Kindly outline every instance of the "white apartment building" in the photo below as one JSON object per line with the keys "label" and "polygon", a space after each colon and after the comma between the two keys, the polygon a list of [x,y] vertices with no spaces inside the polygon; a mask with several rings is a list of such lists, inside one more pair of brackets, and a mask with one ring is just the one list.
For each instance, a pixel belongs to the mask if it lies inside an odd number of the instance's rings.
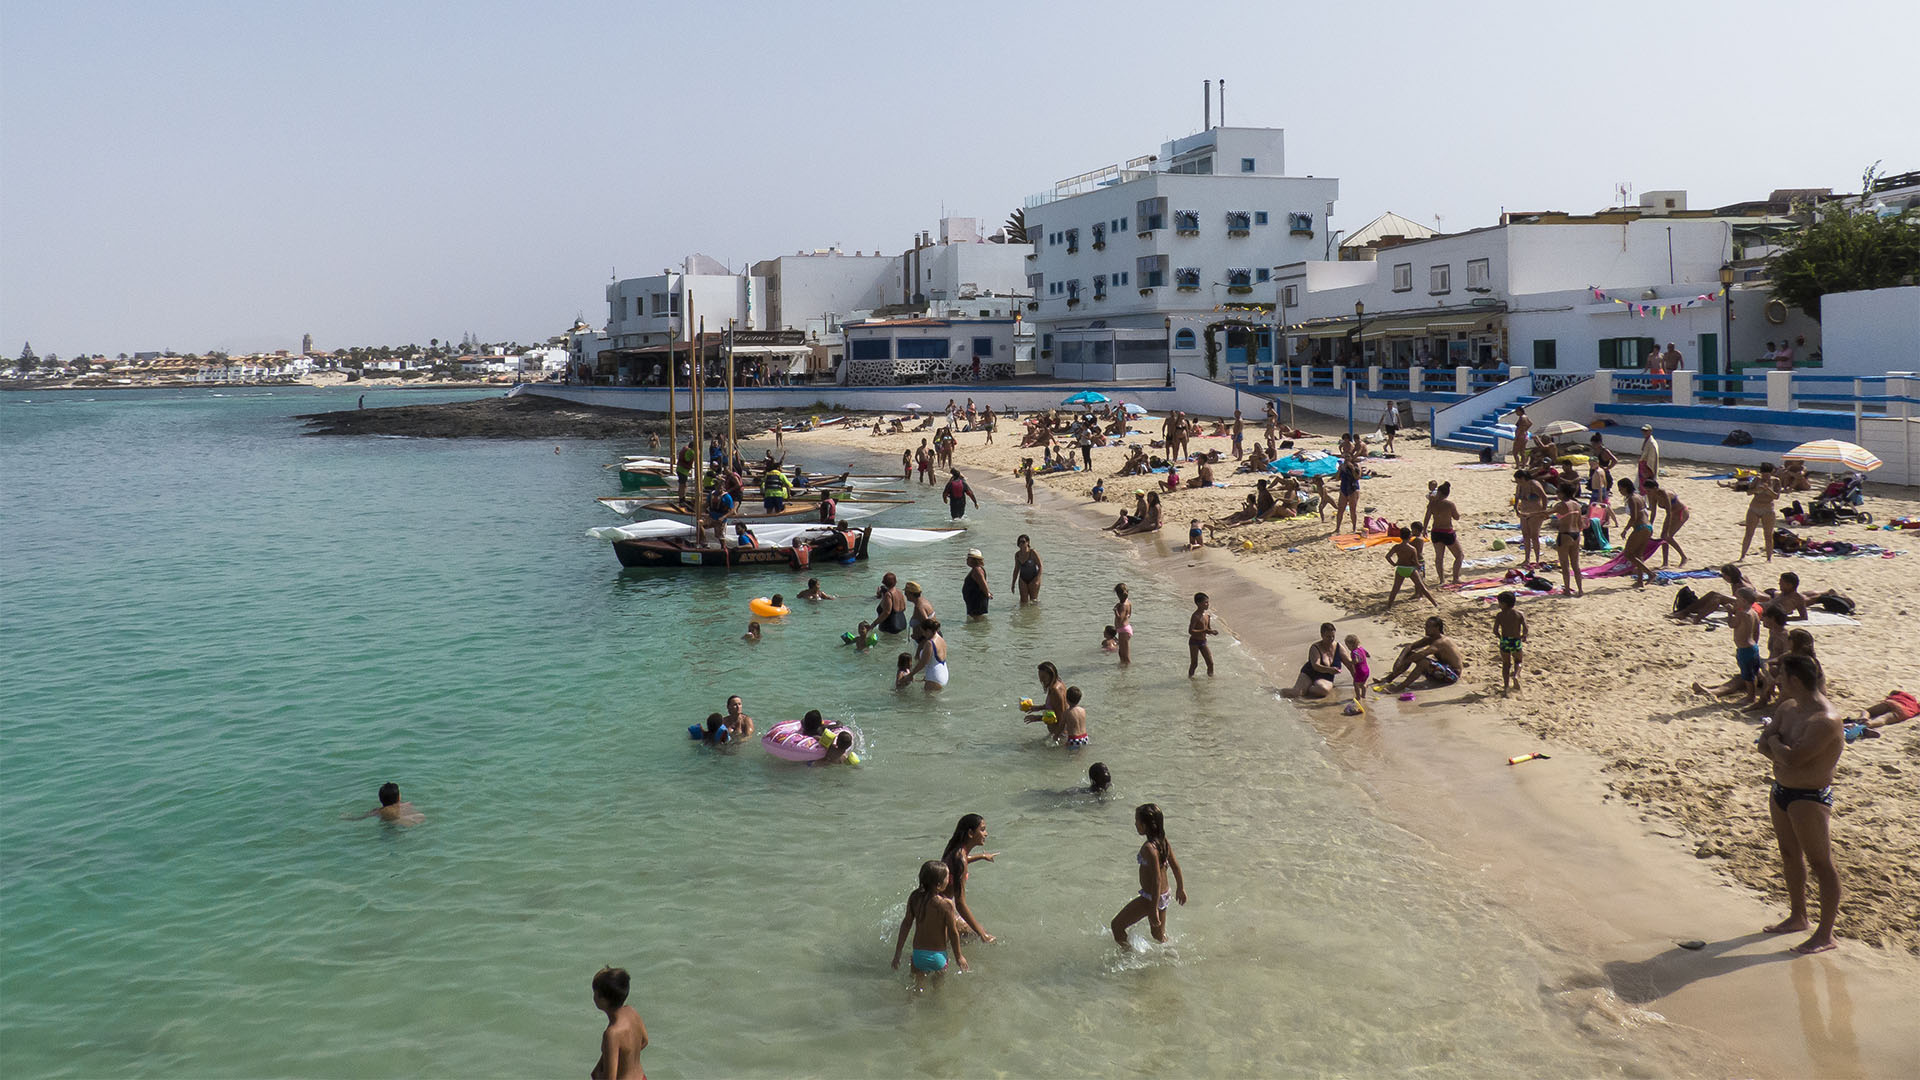
{"label": "white apartment building", "polygon": [[927,305],[929,310],[940,307],[965,309],[970,301],[984,298],[1026,296],[1029,247],[989,240],[980,233],[978,218],[949,216],[940,220],[937,242],[931,234],[922,233],[899,258],[889,304]]}
{"label": "white apartment building", "polygon": [[[1038,369],[1061,377],[1134,379],[1164,376],[1170,366],[1207,375],[1208,333],[1247,319],[1233,308],[1272,298],[1271,269],[1277,265],[1329,258],[1327,227],[1338,193],[1337,179],[1284,175],[1284,133],[1280,129],[1217,127],[1161,145],[1160,153],[1068,178],[1027,201],[1029,316],[1038,335]],[[1216,355],[1216,375],[1225,376],[1224,357]]]}
{"label": "white apartment building", "polygon": [[834,246],[756,262],[750,268],[751,275],[765,282],[767,329],[806,330],[813,341],[836,332],[852,312],[870,310],[887,304],[890,287],[897,277],[898,258],[874,252],[849,255]]}
{"label": "white apartment building", "polygon": [[1584,217],[1563,214],[1509,215],[1507,224],[1377,247],[1372,261],[1301,262],[1275,267],[1264,300],[1275,302],[1295,364],[1403,367],[1524,366],[1543,374],[1641,368],[1654,344],[1676,343],[1688,367],[1705,375],[1726,371],[1720,274],[1733,255],[1733,226],[1725,218],[1650,216],[1629,208]]}
{"label": "white apartment building", "polygon": [[766,329],[766,284],[764,279],[732,272],[724,265],[709,257],[697,254],[686,257],[681,269],[647,277],[618,280],[606,286],[608,349],[630,349],[688,341],[699,327],[686,325],[685,298],[689,291],[694,295],[694,320],[703,321],[710,332],[725,329],[731,319],[737,329]]}

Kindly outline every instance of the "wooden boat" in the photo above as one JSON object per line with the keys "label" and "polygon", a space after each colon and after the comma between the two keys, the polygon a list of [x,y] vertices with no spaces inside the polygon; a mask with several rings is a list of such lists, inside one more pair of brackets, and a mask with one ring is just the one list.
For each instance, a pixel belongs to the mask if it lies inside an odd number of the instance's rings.
{"label": "wooden boat", "polygon": [[624,462],[618,469],[622,490],[633,490],[666,489],[675,485],[676,481],[671,466],[662,467],[642,462]]}
{"label": "wooden boat", "polygon": [[[636,518],[656,518],[692,524],[696,513],[675,500],[618,500],[603,498],[596,500],[624,515]],[[816,502],[794,503],[790,501],[783,511],[771,514],[760,509],[744,509],[728,516],[727,522],[745,521],[750,527],[757,524],[800,524],[818,521],[821,508]],[[838,508],[841,519],[852,519],[869,516],[895,505],[904,505],[907,500],[878,500],[842,505]],[[615,502],[634,504],[621,507],[613,506]]]}
{"label": "wooden boat", "polygon": [[617,540],[612,545],[622,566],[627,568],[724,569],[755,567],[776,567],[802,572],[815,562],[857,562],[866,560],[872,528],[868,527],[857,531],[825,530],[799,538],[784,546],[696,546],[690,540],[675,538]]}

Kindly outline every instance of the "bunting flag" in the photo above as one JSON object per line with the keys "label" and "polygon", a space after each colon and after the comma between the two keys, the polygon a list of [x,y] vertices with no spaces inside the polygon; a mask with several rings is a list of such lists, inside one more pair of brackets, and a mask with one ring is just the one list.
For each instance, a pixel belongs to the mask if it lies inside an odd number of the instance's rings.
{"label": "bunting flag", "polygon": [[1649,304],[1617,298],[1598,288],[1589,286],[1589,290],[1596,300],[1624,305],[1633,316],[1643,318],[1651,313],[1663,321],[1671,313],[1677,313],[1681,310],[1715,302],[1725,297],[1727,291],[1725,287],[1708,294],[1702,294],[1687,300],[1656,304]]}

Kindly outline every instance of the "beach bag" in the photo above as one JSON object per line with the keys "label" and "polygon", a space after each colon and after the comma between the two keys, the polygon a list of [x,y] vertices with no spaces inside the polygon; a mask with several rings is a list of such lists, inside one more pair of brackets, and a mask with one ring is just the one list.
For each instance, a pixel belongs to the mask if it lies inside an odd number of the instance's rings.
{"label": "beach bag", "polygon": [[1751,446],[1754,439],[1750,433],[1742,429],[1733,429],[1727,435],[1723,441],[1722,445],[1733,446]]}
{"label": "beach bag", "polygon": [[1522,580],[1528,590],[1542,592],[1551,592],[1553,585],[1547,580],[1537,575],[1529,575]]}
{"label": "beach bag", "polygon": [[1673,611],[1678,612],[1691,607],[1699,598],[1691,587],[1682,586],[1676,594],[1673,606]]}
{"label": "beach bag", "polygon": [[1831,595],[1819,597],[1816,603],[1822,610],[1839,615],[1850,616],[1856,612],[1856,603],[1845,596]]}
{"label": "beach bag", "polygon": [[1801,538],[1796,534],[1785,528],[1776,528],[1774,535],[1774,546],[1777,551],[1789,553],[1799,552],[1805,546]]}
{"label": "beach bag", "polygon": [[1598,519],[1590,519],[1583,531],[1582,547],[1585,552],[1601,552],[1607,549],[1609,542],[1607,532],[1602,522]]}
{"label": "beach bag", "polygon": [[1490,446],[1483,446],[1480,450],[1480,463],[1485,464],[1492,464],[1494,453],[1494,448]]}

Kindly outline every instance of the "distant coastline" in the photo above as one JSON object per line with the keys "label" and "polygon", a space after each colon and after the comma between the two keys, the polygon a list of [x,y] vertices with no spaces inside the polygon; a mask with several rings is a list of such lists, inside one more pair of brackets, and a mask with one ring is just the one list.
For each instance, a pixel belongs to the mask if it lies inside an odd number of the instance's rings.
{"label": "distant coastline", "polygon": [[514,384],[482,381],[434,381],[369,378],[351,381],[341,378],[308,377],[283,380],[242,382],[214,382],[135,380],[129,382],[68,379],[33,380],[9,380],[0,384],[0,392],[25,392],[121,390],[211,389],[265,389],[293,387],[432,390],[493,389],[505,392]]}

